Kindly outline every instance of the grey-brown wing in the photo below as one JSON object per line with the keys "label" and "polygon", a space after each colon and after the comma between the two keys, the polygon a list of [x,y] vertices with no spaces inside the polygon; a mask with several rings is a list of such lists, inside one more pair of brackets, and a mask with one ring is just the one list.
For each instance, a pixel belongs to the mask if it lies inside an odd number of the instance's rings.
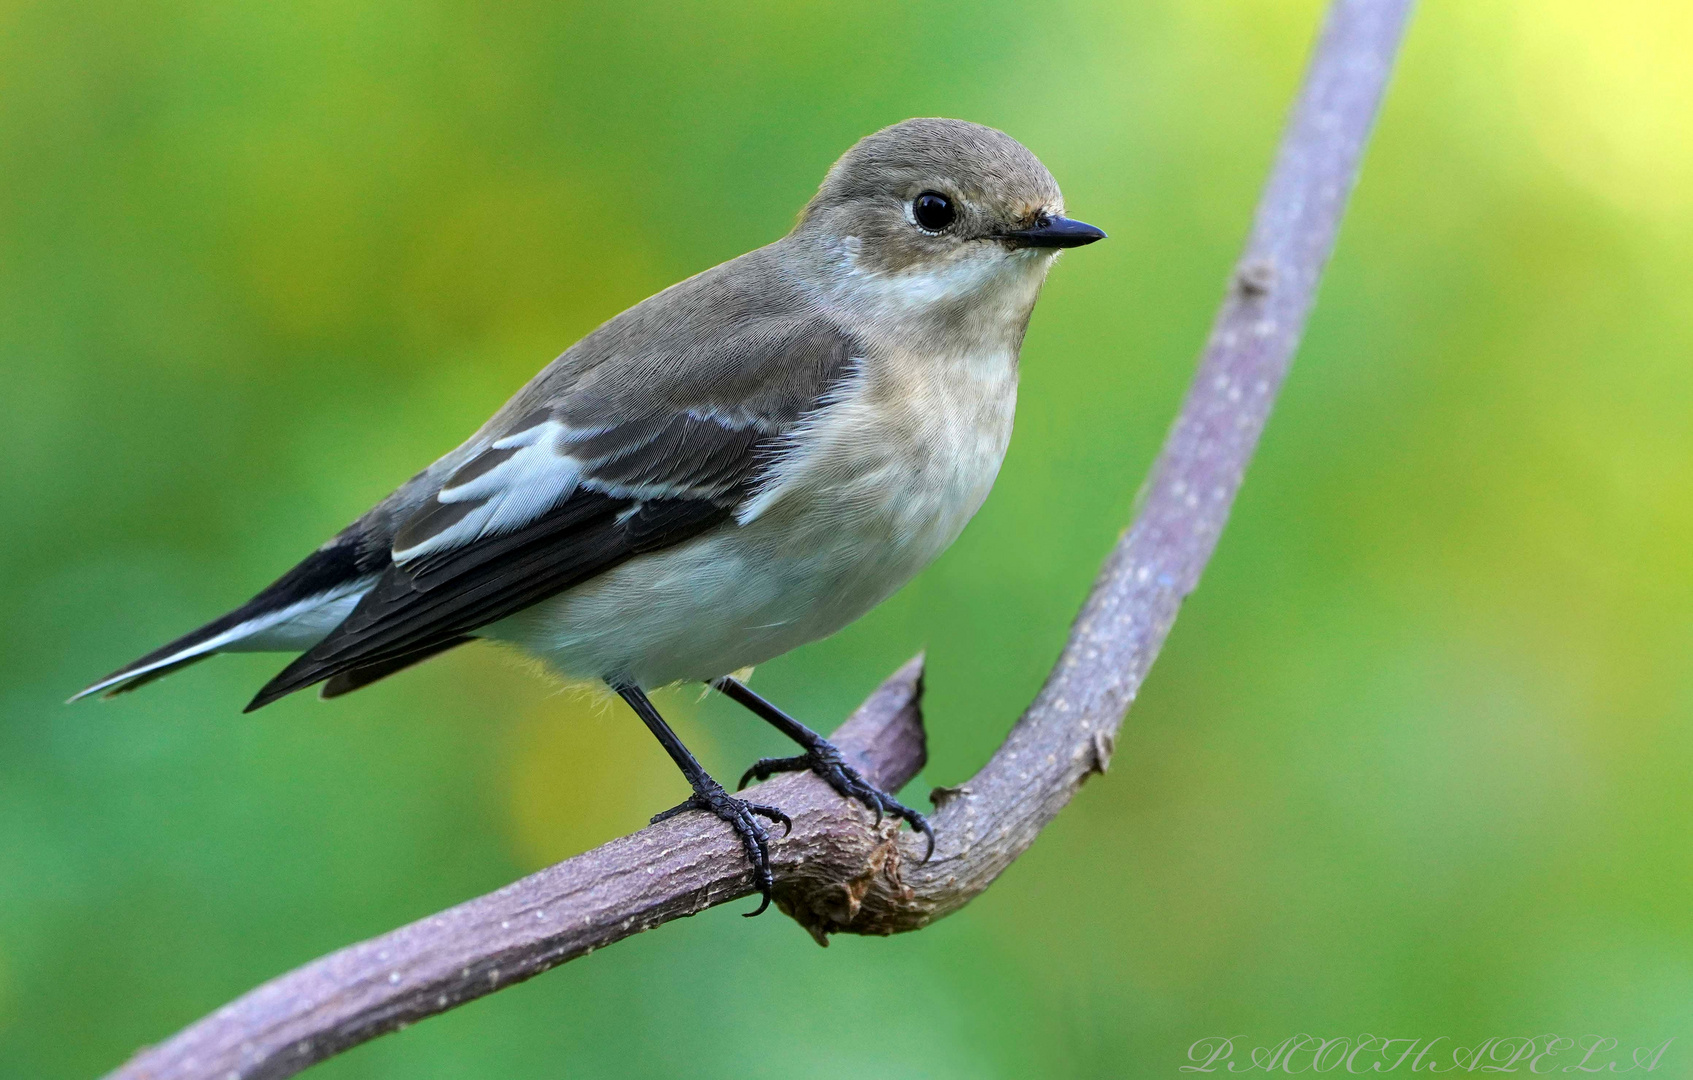
{"label": "grey-brown wing", "polygon": [[[340,674],[392,670],[639,555],[679,543],[728,521],[772,461],[786,450],[785,436],[808,410],[817,407],[863,352],[860,344],[825,318],[796,316],[789,306],[748,304],[729,321],[715,320],[716,334],[620,335],[579,345],[630,351],[631,361],[601,356],[549,400],[532,386],[505,413],[517,418],[486,432],[482,444],[442,482],[438,493],[409,515],[394,534],[392,563],[341,626],[267,684],[248,709]],[[694,357],[672,357],[669,377],[650,357],[675,350],[686,338],[705,342]]]}

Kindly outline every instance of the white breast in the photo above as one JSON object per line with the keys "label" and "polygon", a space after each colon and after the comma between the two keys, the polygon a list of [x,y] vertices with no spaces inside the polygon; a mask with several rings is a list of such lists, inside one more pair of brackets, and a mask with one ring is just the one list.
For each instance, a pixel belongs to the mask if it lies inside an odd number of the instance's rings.
{"label": "white breast", "polygon": [[819,411],[792,436],[796,451],[737,515],[743,526],[765,521],[804,533],[823,531],[855,539],[881,556],[917,560],[920,568],[951,543],[986,498],[1000,467],[1011,434],[1016,392],[1016,359],[1008,351],[995,355],[886,360],[864,366],[850,378],[829,407]]}

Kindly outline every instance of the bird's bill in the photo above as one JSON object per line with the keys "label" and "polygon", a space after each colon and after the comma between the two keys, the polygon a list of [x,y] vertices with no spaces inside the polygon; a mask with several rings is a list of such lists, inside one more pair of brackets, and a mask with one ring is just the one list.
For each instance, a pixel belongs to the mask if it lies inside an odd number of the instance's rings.
{"label": "bird's bill", "polygon": [[996,238],[1018,247],[1067,248],[1083,246],[1105,238],[1106,234],[1096,227],[1080,221],[1063,217],[1050,217],[1031,228],[1001,233]]}

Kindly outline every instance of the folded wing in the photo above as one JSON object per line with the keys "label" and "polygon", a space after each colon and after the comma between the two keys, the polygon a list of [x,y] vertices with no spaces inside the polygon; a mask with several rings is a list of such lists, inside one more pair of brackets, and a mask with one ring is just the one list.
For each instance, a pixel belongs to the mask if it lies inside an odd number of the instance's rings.
{"label": "folded wing", "polygon": [[711,304],[690,303],[689,289],[701,290],[703,274],[654,300],[675,294],[665,324],[654,327],[648,301],[596,331],[535,380],[484,429],[432,498],[406,516],[393,534],[392,561],[340,625],[263,687],[247,710],[328,679],[327,694],[345,692],[462,642],[486,626],[641,555],[686,541],[730,520],[768,468],[788,450],[785,437],[808,411],[822,406],[863,348],[827,319],[752,291],[710,295]]}

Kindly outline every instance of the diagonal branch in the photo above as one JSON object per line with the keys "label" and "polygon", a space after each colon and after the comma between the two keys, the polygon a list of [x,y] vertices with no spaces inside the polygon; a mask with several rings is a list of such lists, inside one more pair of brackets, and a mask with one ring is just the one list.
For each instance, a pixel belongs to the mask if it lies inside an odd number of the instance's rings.
{"label": "diagonal branch", "polygon": [[[924,864],[912,837],[880,824],[812,776],[785,776],[760,787],[759,799],[779,804],[794,817],[793,834],[775,846],[778,904],[824,943],[831,932],[884,934],[917,929],[965,905],[1019,856],[1092,774],[1107,768],[1119,725],[1213,550],[1294,352],[1334,240],[1413,0],[1333,0],[1252,228],[1185,403],[1151,475],[1139,515],[1107,561],[1047,682],[988,764],[963,786],[936,790],[936,858]],[[715,818],[689,813],[620,839],[465,904],[312,962],[257,989],[125,1064],[111,1080],[279,1079],[362,1042],[524,979],[634,933],[751,893],[751,877],[737,839]],[[834,736],[873,783],[896,791],[924,762],[920,657],[896,672]]]}

